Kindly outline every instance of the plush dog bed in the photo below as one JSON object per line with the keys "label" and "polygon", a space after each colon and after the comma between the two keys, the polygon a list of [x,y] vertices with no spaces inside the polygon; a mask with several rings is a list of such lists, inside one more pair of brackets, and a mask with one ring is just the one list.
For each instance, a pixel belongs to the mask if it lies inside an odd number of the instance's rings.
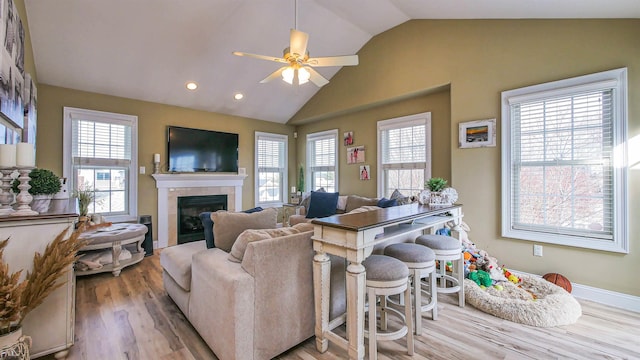
{"label": "plush dog bed", "polygon": [[517,285],[510,282],[502,282],[502,291],[495,287],[484,288],[479,287],[473,280],[465,279],[465,296],[469,304],[483,311],[506,320],[538,327],[549,327],[572,324],[581,316],[581,306],[573,296],[564,289],[541,278],[529,275],[520,275],[521,282]]}

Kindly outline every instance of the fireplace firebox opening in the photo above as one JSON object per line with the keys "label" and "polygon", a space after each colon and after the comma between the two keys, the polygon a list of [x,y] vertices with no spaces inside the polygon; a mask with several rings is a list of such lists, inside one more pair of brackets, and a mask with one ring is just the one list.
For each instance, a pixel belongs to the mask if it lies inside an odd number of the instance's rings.
{"label": "fireplace firebox opening", "polygon": [[203,225],[199,217],[200,213],[208,211],[213,212],[220,210],[227,210],[227,195],[207,195],[205,196],[193,196],[177,197],[177,204],[178,213],[177,220],[178,222],[177,227],[178,231],[177,238],[177,243],[181,244],[204,239]]}

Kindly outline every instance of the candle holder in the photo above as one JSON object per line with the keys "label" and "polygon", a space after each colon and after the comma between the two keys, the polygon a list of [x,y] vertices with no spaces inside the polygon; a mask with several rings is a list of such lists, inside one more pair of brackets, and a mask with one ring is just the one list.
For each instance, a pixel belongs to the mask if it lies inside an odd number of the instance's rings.
{"label": "candle holder", "polygon": [[[23,216],[38,215],[39,213],[31,209],[30,204],[32,202],[33,198],[31,194],[27,191],[32,187],[29,183],[30,179],[29,174],[34,167],[18,167],[17,170],[19,171],[20,175],[18,179],[20,183],[17,187],[20,189],[20,193],[16,196],[16,200],[18,204],[16,211],[10,214],[12,216]],[[4,183],[4,177],[3,180]]]}
{"label": "candle holder", "polygon": [[15,169],[11,168],[2,168],[0,171],[2,174],[0,189],[0,216],[8,215],[14,212],[14,209],[10,206],[13,199],[13,194],[11,191],[11,184],[12,180],[11,175]]}
{"label": "candle holder", "polygon": [[158,162],[154,162],[154,167],[153,172],[154,174],[158,174],[159,173],[160,163]]}

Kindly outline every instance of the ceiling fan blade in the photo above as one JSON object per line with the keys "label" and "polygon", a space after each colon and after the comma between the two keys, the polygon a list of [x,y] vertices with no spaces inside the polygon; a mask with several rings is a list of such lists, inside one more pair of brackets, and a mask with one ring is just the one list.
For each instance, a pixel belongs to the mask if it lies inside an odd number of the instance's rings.
{"label": "ceiling fan blade", "polygon": [[239,52],[235,51],[237,52],[233,52],[233,55],[250,57],[259,59],[264,60],[277,62],[284,63],[288,63],[286,60],[280,57],[276,57],[261,55],[253,54],[249,53]]}
{"label": "ceiling fan blade", "polygon": [[289,48],[291,54],[298,54],[300,58],[304,58],[307,50],[308,34],[301,31],[295,29],[291,29],[290,34],[290,44]]}
{"label": "ceiling fan blade", "polygon": [[309,71],[310,75],[310,79],[316,86],[321,87],[329,83],[329,81],[320,74],[314,69],[310,67],[305,67],[305,69]]}
{"label": "ceiling fan blade", "polygon": [[358,55],[349,55],[345,56],[323,57],[310,58],[304,63],[311,66],[321,67],[334,66],[353,66],[358,65],[359,61],[358,60]]}
{"label": "ceiling fan blade", "polygon": [[280,77],[282,73],[287,67],[288,66],[284,66],[272,73],[267,77],[259,82],[262,83],[266,83],[271,81]]}

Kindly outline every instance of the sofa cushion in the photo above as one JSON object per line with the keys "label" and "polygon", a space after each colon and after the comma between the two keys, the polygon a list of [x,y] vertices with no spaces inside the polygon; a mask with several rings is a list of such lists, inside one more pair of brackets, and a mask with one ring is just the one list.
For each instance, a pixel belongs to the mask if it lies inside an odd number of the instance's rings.
{"label": "sofa cushion", "polygon": [[[206,244],[207,248],[215,248],[214,239],[213,228],[214,224],[211,216],[212,212],[201,212],[199,216],[203,226],[204,237]],[[250,209],[242,211],[242,212],[247,213],[251,213],[261,211],[264,209],[260,207],[257,207]]]}
{"label": "sofa cushion", "polygon": [[245,230],[250,229],[262,229],[275,228],[277,224],[278,210],[275,208],[270,208],[262,211],[251,213],[219,211],[212,213],[211,216],[214,223],[213,231],[214,233],[214,246],[229,253],[237,237]]}
{"label": "sofa cushion", "polygon": [[306,217],[309,218],[318,218],[330,216],[335,214],[339,195],[338,191],[334,193],[322,192],[312,192],[310,196],[310,200],[309,207]]}
{"label": "sofa cushion", "polygon": [[164,248],[160,253],[160,264],[168,275],[182,288],[186,291],[190,291],[191,279],[191,267],[193,254],[206,250],[205,241],[197,241]]}
{"label": "sofa cushion", "polygon": [[391,207],[399,205],[398,204],[397,199],[387,199],[383,197],[383,198],[378,201],[377,206],[383,208]]}
{"label": "sofa cushion", "polygon": [[228,257],[228,260],[235,262],[242,262],[246,248],[248,243],[268,239],[290,235],[313,230],[313,225],[310,223],[300,223],[290,227],[258,230],[252,229],[246,230],[240,234],[234,244]]}
{"label": "sofa cushion", "polygon": [[378,200],[374,198],[363,197],[356,195],[349,195],[347,201],[346,212],[350,212],[355,209],[364,206],[377,206]]}

